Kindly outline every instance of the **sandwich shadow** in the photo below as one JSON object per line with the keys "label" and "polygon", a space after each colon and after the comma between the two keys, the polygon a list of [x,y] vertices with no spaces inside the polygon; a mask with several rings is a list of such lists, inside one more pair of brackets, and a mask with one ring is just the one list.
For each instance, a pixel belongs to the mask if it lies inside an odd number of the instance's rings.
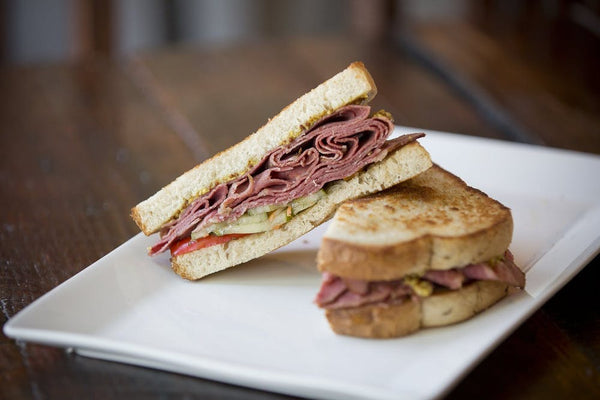
{"label": "sandwich shadow", "polygon": [[316,268],[316,250],[294,250],[292,251],[278,251],[211,275],[204,278],[199,281],[209,284],[270,286],[292,284],[296,286],[300,285],[304,286],[309,285],[313,285],[320,280],[320,274]]}

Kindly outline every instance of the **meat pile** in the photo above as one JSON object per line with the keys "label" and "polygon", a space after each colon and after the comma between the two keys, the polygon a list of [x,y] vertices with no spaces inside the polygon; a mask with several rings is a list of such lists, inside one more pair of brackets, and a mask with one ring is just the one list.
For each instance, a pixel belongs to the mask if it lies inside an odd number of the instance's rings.
{"label": "meat pile", "polygon": [[218,185],[192,202],[181,214],[179,218],[169,223],[161,229],[161,240],[150,249],[151,255],[160,253],[168,249],[177,241],[187,237],[195,230],[199,230],[211,224],[226,221],[234,221],[248,210],[259,206],[275,204],[286,204],[295,199],[315,193],[327,183],[348,177],[370,164],[382,160],[388,153],[425,135],[421,134],[405,135],[392,140],[386,140],[393,129],[393,124],[387,117],[369,117],[371,110],[369,106],[351,105],[339,109],[318,121],[314,126],[287,145],[274,149],[245,174],[231,181]]}
{"label": "meat pile", "polygon": [[[403,279],[392,281],[372,281],[347,279],[325,272],[320,290],[317,295],[315,301],[318,306],[327,309],[335,309],[357,307],[371,303],[401,301],[409,296],[415,296],[416,294],[411,286],[405,283]],[[508,249],[501,259],[483,263],[471,264],[461,268],[455,268],[447,270],[429,270],[420,278],[438,286],[449,289],[458,289],[471,282],[478,280],[488,280],[504,282],[512,286],[523,288],[525,284],[525,274],[515,265],[512,253]]]}

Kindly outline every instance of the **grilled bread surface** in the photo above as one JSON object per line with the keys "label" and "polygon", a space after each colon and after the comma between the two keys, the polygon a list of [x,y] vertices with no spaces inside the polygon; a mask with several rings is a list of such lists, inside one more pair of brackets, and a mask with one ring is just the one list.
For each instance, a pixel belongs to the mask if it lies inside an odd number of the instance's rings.
{"label": "grilled bread surface", "polygon": [[459,178],[435,164],[425,172],[410,180],[379,193],[344,203],[339,208],[325,234],[317,258],[319,271],[327,271],[346,278],[369,280],[388,280],[399,279],[408,274],[421,274],[430,269],[442,270],[487,261],[504,253],[512,239],[513,223],[510,210],[484,193],[469,186]]}

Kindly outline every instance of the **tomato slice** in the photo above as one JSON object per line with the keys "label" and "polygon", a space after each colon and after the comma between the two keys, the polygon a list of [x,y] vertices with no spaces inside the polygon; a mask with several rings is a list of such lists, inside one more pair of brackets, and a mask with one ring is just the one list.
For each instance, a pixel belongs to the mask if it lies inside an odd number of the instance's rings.
{"label": "tomato slice", "polygon": [[190,252],[204,248],[220,244],[226,243],[232,240],[249,235],[247,234],[226,234],[228,235],[216,236],[211,235],[192,241],[190,237],[180,240],[176,242],[170,247],[171,255],[174,256],[178,256]]}

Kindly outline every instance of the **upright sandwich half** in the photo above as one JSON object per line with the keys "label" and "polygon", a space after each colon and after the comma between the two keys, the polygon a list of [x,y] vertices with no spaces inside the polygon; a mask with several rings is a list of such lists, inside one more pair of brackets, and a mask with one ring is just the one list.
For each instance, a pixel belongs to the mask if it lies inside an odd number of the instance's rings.
{"label": "upright sandwich half", "polygon": [[340,203],[347,200],[382,190],[419,174],[431,166],[430,157],[417,141],[424,134],[414,134],[388,139],[394,127],[390,114],[383,112],[373,112],[367,104],[375,95],[377,90],[372,78],[362,63],[353,63],[347,68],[296,100],[243,141],[196,166],[132,209],[132,217],[145,234],[159,233],[156,243],[149,251],[151,255],[169,251],[173,270],[187,279],[196,279],[258,257],[291,242],[331,217]]}
{"label": "upright sandwich half", "polygon": [[423,174],[380,193],[344,203],[339,208],[325,234],[317,258],[319,270],[323,272],[322,285],[315,301],[323,309],[334,332],[346,335],[377,338],[399,337],[423,328],[447,325],[467,319],[496,303],[510,291],[525,286],[525,275],[516,265],[508,247],[512,239],[513,223],[510,210],[480,191],[468,186],[463,180],[435,165]]}

